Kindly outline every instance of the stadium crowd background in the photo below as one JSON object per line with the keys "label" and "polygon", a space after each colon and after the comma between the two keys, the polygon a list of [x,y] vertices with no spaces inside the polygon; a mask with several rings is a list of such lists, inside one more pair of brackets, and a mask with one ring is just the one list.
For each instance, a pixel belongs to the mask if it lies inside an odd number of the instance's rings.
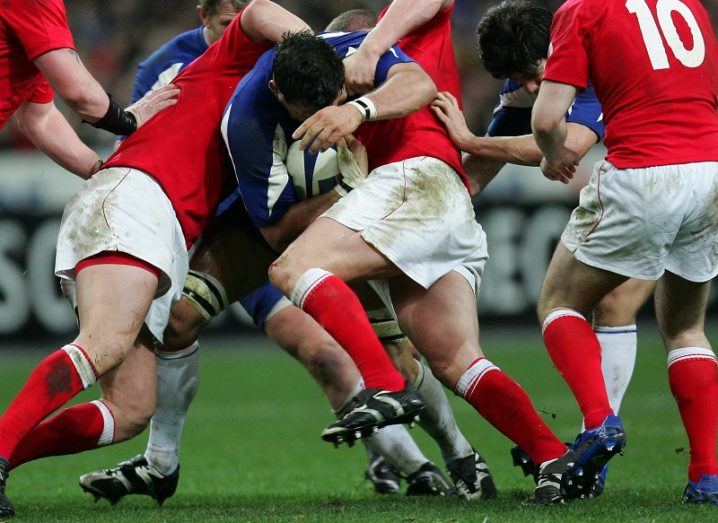
{"label": "stadium crowd background", "polygon": [[[60,294],[53,273],[54,248],[60,215],[67,199],[76,191],[80,181],[54,164],[19,133],[12,119],[0,133],[0,339],[21,340],[41,334],[67,334],[75,327],[73,314]],[[489,238],[490,259],[483,278],[479,312],[483,319],[523,317],[527,324],[535,321],[534,304],[554,246],[590,174],[594,163],[602,158],[605,151],[599,144],[583,159],[573,183],[566,185],[547,181],[536,168],[509,165],[477,200],[478,218]],[[129,104],[137,64],[172,37],[199,25],[195,0],[65,0],[67,13],[78,51],[89,70],[120,104]],[[482,68],[476,52],[475,31],[478,19],[498,1],[458,0],[453,20],[455,50],[463,81],[464,111],[470,127],[476,134],[483,134],[490,120],[502,82],[493,78]],[[361,7],[378,11],[389,2],[382,0],[276,0],[281,4],[301,16],[318,32],[336,15],[346,10]],[[83,139],[104,157],[109,155],[115,139],[110,134],[82,124],[78,116],[65,109],[58,98],[57,103]],[[238,306],[213,324],[221,330],[236,327],[236,317],[246,325],[248,321]],[[715,27],[718,27],[718,0],[704,0]],[[718,303],[718,293],[714,288],[710,302],[714,312]],[[554,10],[563,0],[549,0],[542,2]]]}

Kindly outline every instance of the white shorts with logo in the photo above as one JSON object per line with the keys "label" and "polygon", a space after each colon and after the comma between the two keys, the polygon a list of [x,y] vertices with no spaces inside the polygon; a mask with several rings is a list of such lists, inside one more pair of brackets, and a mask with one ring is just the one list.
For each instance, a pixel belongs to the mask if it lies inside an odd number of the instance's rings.
{"label": "white shorts with logo", "polygon": [[485,234],[476,220],[471,200],[457,173],[443,161],[429,157],[417,157],[379,167],[371,172],[365,182],[340,200],[322,215],[335,220],[353,230],[360,231],[362,238],[389,259],[408,277],[427,288],[453,269],[465,277],[477,296],[484,266],[488,257]]}
{"label": "white shorts with logo", "polygon": [[578,260],[588,265],[637,279],[658,280],[666,270],[690,281],[705,282],[718,275],[718,162],[706,162],[621,170],[604,160],[596,165],[589,184],[581,191],[580,201],[562,235],[562,241]]}
{"label": "white shorts with logo", "polygon": [[126,253],[152,265],[161,271],[158,289],[145,322],[154,336],[161,342],[169,317],[171,305],[180,296],[188,270],[188,256],[183,233],[170,201],[158,183],[148,175],[138,170],[127,168],[108,168],[100,171],[87,181],[65,207],[58,238],[55,271],[56,275],[63,279],[63,291],[75,307],[74,289],[75,269],[78,262],[104,251]]}

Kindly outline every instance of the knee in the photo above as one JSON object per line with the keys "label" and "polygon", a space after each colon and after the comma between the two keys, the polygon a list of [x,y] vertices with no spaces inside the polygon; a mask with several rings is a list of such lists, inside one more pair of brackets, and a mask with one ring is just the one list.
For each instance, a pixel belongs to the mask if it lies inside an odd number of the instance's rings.
{"label": "knee", "polygon": [[635,319],[636,311],[629,301],[624,300],[621,292],[614,291],[605,296],[593,310],[593,323],[597,326],[620,326],[635,324]]}
{"label": "knee", "polygon": [[290,279],[291,269],[293,262],[291,257],[284,253],[277,258],[270,266],[268,270],[268,276],[271,283],[286,295],[287,295],[292,291]]}
{"label": "knee", "polygon": [[194,307],[183,294],[181,299],[175,303],[172,307],[169,321],[164,333],[164,337],[163,350],[180,350],[186,348],[196,340],[201,329],[209,323]]}
{"label": "knee", "polygon": [[155,407],[154,397],[150,399],[144,398],[137,398],[133,401],[132,399],[124,398],[120,401],[115,401],[112,395],[107,396],[103,396],[103,402],[107,405],[111,412],[114,419],[114,437],[113,442],[116,443],[130,439],[144,431],[147,428],[154,413]]}

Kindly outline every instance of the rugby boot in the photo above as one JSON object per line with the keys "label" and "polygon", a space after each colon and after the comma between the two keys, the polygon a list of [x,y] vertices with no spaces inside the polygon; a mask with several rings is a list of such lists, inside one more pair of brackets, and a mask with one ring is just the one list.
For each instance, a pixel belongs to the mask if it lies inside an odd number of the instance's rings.
{"label": "rugby boot", "polygon": [[565,503],[566,499],[562,492],[562,477],[569,466],[574,462],[575,456],[574,451],[568,449],[565,454],[555,459],[544,462],[538,467],[538,471],[536,475],[536,484],[533,501],[536,504],[545,505]]}
{"label": "rugby boot", "polygon": [[697,504],[707,504],[718,505],[718,475],[713,475],[703,474],[698,482],[689,482],[685,489],[682,500],[684,503]]}
{"label": "rugby boot", "polygon": [[401,477],[394,467],[382,457],[373,453],[368,467],[365,472],[365,476],[372,484],[375,492],[382,494],[395,494],[399,492],[401,487]]}
{"label": "rugby boot", "polygon": [[172,474],[164,475],[153,466],[149,464],[143,455],[139,455],[129,460],[120,463],[115,468],[87,473],[80,478],[79,483],[83,490],[93,495],[96,501],[102,498],[107,499],[113,506],[125,496],[133,494],[149,496],[154,499],[161,505],[175,493],[179,478],[179,466]]}
{"label": "rugby boot", "polygon": [[325,441],[333,443],[335,447],[344,442],[352,446],[355,441],[369,436],[377,432],[381,428],[390,425],[408,423],[412,425],[419,419],[419,414],[424,410],[424,403],[412,385],[407,385],[403,390],[394,392],[377,389],[367,389],[360,392],[356,399],[358,405],[342,417],[324,429],[321,436]]}
{"label": "rugby boot", "polygon": [[473,453],[466,457],[453,460],[447,463],[447,468],[450,476],[456,488],[457,494],[461,497],[467,500],[486,499],[491,499],[497,497],[497,491],[490,471],[485,461],[475,449]]}
{"label": "rugby boot", "polygon": [[447,496],[455,494],[455,490],[453,486],[440,470],[432,462],[427,462],[417,470],[406,478],[408,485],[406,496]]}
{"label": "rugby boot", "polygon": [[596,485],[604,468],[609,460],[618,453],[622,454],[626,444],[626,434],[620,417],[610,414],[599,427],[584,431],[578,436],[573,446],[575,460],[566,470],[563,475],[562,488],[562,494],[568,499],[582,498],[592,496]]}
{"label": "rugby boot", "polygon": [[10,467],[9,462],[0,457],[0,522],[5,522],[15,515],[14,507],[5,494],[6,483],[9,475],[9,469]]}

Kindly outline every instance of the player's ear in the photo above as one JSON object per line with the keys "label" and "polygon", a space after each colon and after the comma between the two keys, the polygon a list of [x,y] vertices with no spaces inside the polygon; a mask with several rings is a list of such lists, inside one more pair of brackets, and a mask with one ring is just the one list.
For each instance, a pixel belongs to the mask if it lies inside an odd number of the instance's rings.
{"label": "player's ear", "polygon": [[196,10],[203,26],[207,26],[208,25],[209,17],[209,13],[201,6],[203,5],[196,5]]}
{"label": "player's ear", "polygon": [[281,98],[281,93],[278,88],[274,79],[270,79],[269,84],[268,83],[269,88],[272,92],[277,98]]}

